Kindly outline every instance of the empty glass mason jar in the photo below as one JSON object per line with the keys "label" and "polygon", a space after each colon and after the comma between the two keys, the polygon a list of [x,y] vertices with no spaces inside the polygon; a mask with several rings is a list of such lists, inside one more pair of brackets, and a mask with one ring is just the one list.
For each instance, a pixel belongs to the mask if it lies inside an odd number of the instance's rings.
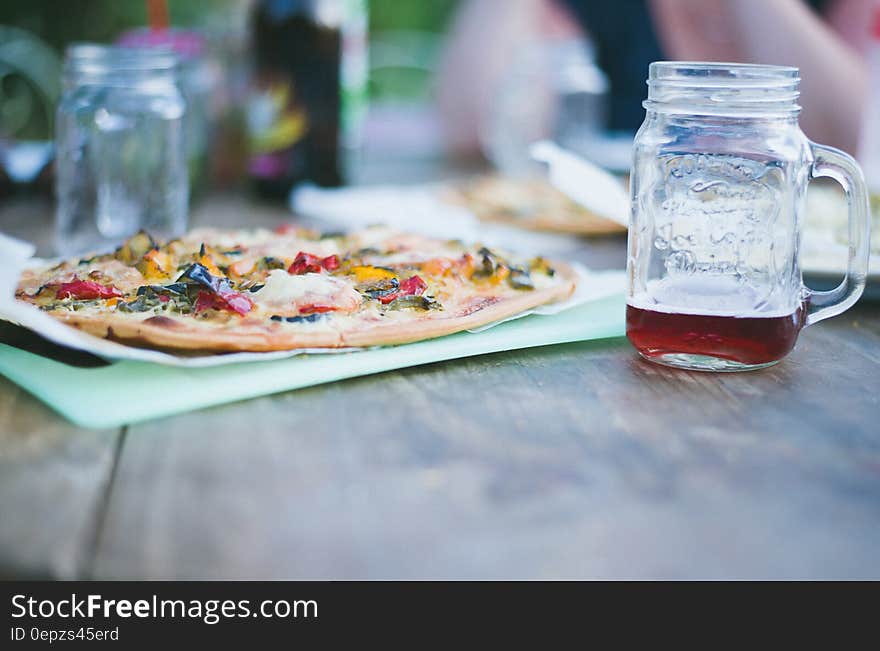
{"label": "empty glass mason jar", "polygon": [[[836,149],[810,142],[798,127],[799,74],[797,68],[723,63],[656,62],[650,65],[646,119],[636,137],[631,181],[632,207],[628,249],[627,336],[643,358],[686,369],[722,371],[755,369],[773,364],[790,352],[802,327],[842,312],[856,302],[865,285],[869,248],[868,198],[861,170],[851,157]],[[829,176],[843,186],[849,203],[849,253],[847,277],[832,291],[812,291],[803,284],[798,255],[806,188],[811,178]]]}
{"label": "empty glass mason jar", "polygon": [[172,52],[80,44],[67,49],[63,75],[63,95],[57,112],[56,131],[56,249],[63,255],[82,253],[114,245],[142,228],[159,237],[172,237],[182,234],[186,228],[189,188],[183,127],[185,104],[178,86],[177,58]]}

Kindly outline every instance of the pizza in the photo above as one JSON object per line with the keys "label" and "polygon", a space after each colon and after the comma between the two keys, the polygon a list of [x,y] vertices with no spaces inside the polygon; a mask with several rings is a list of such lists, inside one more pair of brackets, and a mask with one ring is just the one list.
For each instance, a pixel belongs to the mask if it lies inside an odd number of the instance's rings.
{"label": "pizza", "polygon": [[626,232],[626,227],[616,222],[597,215],[576,203],[545,180],[539,178],[517,179],[487,175],[470,180],[448,189],[444,194],[447,200],[466,208],[482,220],[504,223],[530,229],[584,235],[604,235]]}
{"label": "pizza", "polygon": [[287,224],[274,230],[199,230],[161,244],[142,231],[111,253],[69,260],[23,272],[15,295],[61,321],[92,334],[131,345],[181,352],[273,351],[306,348],[362,347],[405,343],[441,336],[491,323],[569,296],[574,291],[576,275],[568,266],[538,258],[519,260],[496,250],[375,227],[348,234],[324,234]]}

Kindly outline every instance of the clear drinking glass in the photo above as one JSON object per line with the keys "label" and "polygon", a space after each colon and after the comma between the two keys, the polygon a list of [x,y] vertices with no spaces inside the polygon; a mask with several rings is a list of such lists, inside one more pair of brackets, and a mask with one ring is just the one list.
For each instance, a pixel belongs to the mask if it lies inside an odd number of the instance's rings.
{"label": "clear drinking glass", "polygon": [[58,202],[56,216],[56,249],[64,256],[112,246],[142,228],[159,237],[172,237],[182,234],[186,228],[189,188],[183,125],[186,106],[178,86],[178,60],[172,52],[80,44],[68,48],[64,67],[63,94],[56,119],[56,189]]}
{"label": "clear drinking glass", "polygon": [[[631,182],[632,208],[628,250],[627,336],[644,358],[667,365],[696,370],[727,371],[755,369],[775,363],[791,351],[801,328],[842,312],[855,303],[863,291],[867,271],[870,228],[868,197],[862,173],[853,158],[837,149],[809,142],[798,126],[798,68],[739,64],[672,62],[656,62],[650,65],[645,120],[636,137]],[[831,291],[812,291],[803,284],[798,257],[805,192],[810,179],[828,176],[843,185],[849,204],[849,254],[847,275],[840,285]]]}

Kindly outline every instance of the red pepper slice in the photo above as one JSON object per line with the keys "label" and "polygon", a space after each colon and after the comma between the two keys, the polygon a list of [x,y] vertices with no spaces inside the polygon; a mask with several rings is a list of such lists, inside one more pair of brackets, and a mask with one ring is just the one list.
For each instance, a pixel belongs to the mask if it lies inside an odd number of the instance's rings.
{"label": "red pepper slice", "polygon": [[426,290],[427,284],[420,276],[414,275],[400,283],[398,294],[405,295],[420,295]]}
{"label": "red pepper slice", "polygon": [[337,255],[333,254],[322,259],[321,264],[324,269],[328,271],[332,271],[338,269],[340,265],[340,261]]}
{"label": "red pepper slice", "polygon": [[317,256],[303,252],[299,252],[292,263],[287,270],[289,274],[295,275],[299,275],[307,273],[316,273],[322,270],[321,264],[321,259]]}
{"label": "red pepper slice", "polygon": [[316,313],[324,313],[337,310],[339,307],[317,304],[310,304],[299,307],[299,312],[304,315]]}
{"label": "red pepper slice", "polygon": [[411,295],[420,295],[427,289],[427,284],[418,274],[400,282],[398,291],[394,293],[379,297],[379,301],[383,304],[387,304],[400,297]]}
{"label": "red pepper slice", "polygon": [[56,298],[93,299],[99,298],[104,299],[119,297],[123,295],[118,289],[112,286],[106,286],[93,281],[86,281],[75,279],[73,281],[60,284],[56,292]]}
{"label": "red pepper slice", "polygon": [[297,255],[287,271],[292,275],[299,275],[307,273],[318,273],[324,270],[331,271],[337,269],[341,263],[337,255],[332,255],[322,258],[315,255],[300,251]]}
{"label": "red pepper slice", "polygon": [[202,290],[198,294],[195,302],[193,306],[196,313],[198,313],[208,309],[214,309],[215,295],[209,292]]}
{"label": "red pepper slice", "polygon": [[230,292],[222,294],[215,294],[209,291],[201,290],[197,296],[194,306],[195,311],[198,313],[208,309],[227,310],[243,315],[249,312],[253,307],[253,303],[246,295],[236,292]]}
{"label": "red pepper slice", "polygon": [[225,304],[226,308],[239,314],[243,315],[249,312],[253,308],[254,304],[248,297],[241,293],[235,292],[218,296]]}

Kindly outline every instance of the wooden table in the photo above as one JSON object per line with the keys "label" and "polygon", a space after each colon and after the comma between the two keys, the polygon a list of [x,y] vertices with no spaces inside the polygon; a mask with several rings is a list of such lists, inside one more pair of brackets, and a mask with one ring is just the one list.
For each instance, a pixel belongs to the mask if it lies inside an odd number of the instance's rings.
{"label": "wooden table", "polygon": [[[844,315],[805,330],[793,355],[775,368],[746,374],[713,375],[673,371],[640,361],[624,339],[538,348],[435,364],[266,397],[114,430],[86,431],[68,423],[4,378],[0,379],[0,576],[87,578],[699,578],[719,577],[880,578],[880,308],[864,303]],[[194,221],[272,223],[286,217],[281,210],[258,207],[230,196],[203,201]],[[45,232],[51,206],[31,199],[0,204],[2,229],[34,238]],[[597,268],[623,265],[624,242],[619,239],[585,244],[578,257]]]}

